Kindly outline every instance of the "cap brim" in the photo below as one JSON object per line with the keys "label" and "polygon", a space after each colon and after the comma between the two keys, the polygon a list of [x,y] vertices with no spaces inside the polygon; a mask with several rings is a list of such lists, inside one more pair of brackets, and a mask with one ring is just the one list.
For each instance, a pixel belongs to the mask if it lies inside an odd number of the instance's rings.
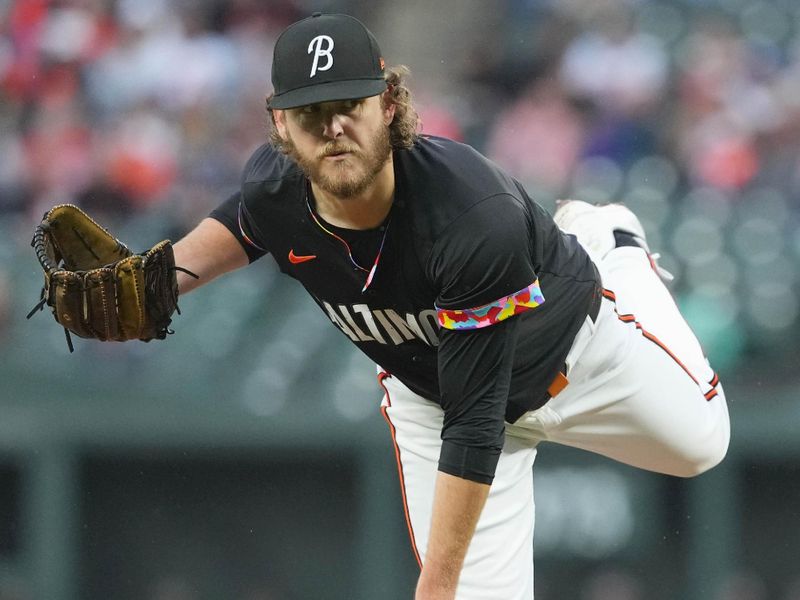
{"label": "cap brim", "polygon": [[378,79],[340,81],[323,83],[288,91],[282,94],[273,96],[269,103],[270,108],[281,109],[289,109],[316,103],[370,97],[381,93],[387,89],[386,80]]}

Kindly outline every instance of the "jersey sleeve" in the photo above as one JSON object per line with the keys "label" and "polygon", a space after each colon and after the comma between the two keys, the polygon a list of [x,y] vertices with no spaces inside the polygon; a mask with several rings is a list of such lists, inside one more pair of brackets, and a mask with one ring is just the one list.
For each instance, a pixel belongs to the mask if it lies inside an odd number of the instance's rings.
{"label": "jersey sleeve", "polygon": [[517,315],[535,309],[545,301],[539,288],[536,269],[532,262],[531,218],[521,202],[511,194],[501,194],[483,200],[451,224],[436,241],[431,254],[429,275],[439,290],[436,305],[440,325],[439,380],[444,419],[439,470],[461,477],[485,483],[491,483],[504,440],[504,417],[510,386],[518,328]]}
{"label": "jersey sleeve", "polygon": [[538,306],[544,301],[532,260],[529,215],[519,200],[508,194],[501,194],[483,200],[451,224],[438,239],[431,253],[429,274],[437,287],[438,295],[436,302],[437,315],[441,328],[452,330],[467,330],[487,327]]}
{"label": "jersey sleeve", "polygon": [[462,332],[443,331],[440,337],[439,364],[440,401],[444,412],[439,470],[460,477],[483,483],[491,483],[504,442],[505,424],[504,418],[510,386],[519,321],[510,318],[491,327]]}
{"label": "jersey sleeve", "polygon": [[222,224],[233,234],[247,254],[250,264],[268,252],[257,243],[257,231],[241,200],[241,192],[237,191],[210,213],[209,217],[218,221]]}

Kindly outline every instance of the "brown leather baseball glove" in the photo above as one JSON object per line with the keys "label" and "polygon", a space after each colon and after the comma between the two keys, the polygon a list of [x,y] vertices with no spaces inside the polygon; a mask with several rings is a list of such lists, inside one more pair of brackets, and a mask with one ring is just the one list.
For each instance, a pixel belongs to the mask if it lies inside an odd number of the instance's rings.
{"label": "brown leather baseball glove", "polygon": [[164,339],[172,331],[169,327],[172,315],[177,309],[178,289],[175,270],[185,270],[175,266],[172,245],[169,240],[164,240],[142,254],[136,254],[77,207],[69,204],[61,204],[49,210],[35,230],[31,244],[44,271],[44,285],[40,302],[28,315],[28,319],[46,304],[51,307],[56,321],[64,327],[69,349],[73,350],[70,332],[80,337],[111,341]]}

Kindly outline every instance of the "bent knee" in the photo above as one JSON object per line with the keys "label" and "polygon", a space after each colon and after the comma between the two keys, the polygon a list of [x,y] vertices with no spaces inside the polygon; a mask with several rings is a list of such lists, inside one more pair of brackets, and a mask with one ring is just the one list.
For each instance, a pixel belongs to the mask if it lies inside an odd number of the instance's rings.
{"label": "bent knee", "polygon": [[676,462],[675,469],[671,474],[679,477],[688,478],[695,477],[702,474],[716,466],[724,459],[728,451],[730,436],[728,430],[716,439],[689,453],[688,452],[681,455],[680,460]]}

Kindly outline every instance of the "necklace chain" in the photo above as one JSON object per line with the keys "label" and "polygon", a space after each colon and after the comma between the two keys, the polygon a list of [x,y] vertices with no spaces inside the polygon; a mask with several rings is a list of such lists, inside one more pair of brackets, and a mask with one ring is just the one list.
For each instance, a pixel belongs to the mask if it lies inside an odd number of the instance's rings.
{"label": "necklace chain", "polygon": [[315,213],[310,204],[308,196],[306,196],[306,202],[307,208],[312,219],[321,230],[343,244],[347,252],[348,257],[352,265],[358,269],[368,274],[365,284],[362,289],[362,293],[366,291],[372,282],[376,273],[388,232],[391,218],[385,225],[381,242],[372,267],[368,269],[360,265],[353,256],[350,244],[340,236],[326,228]]}

